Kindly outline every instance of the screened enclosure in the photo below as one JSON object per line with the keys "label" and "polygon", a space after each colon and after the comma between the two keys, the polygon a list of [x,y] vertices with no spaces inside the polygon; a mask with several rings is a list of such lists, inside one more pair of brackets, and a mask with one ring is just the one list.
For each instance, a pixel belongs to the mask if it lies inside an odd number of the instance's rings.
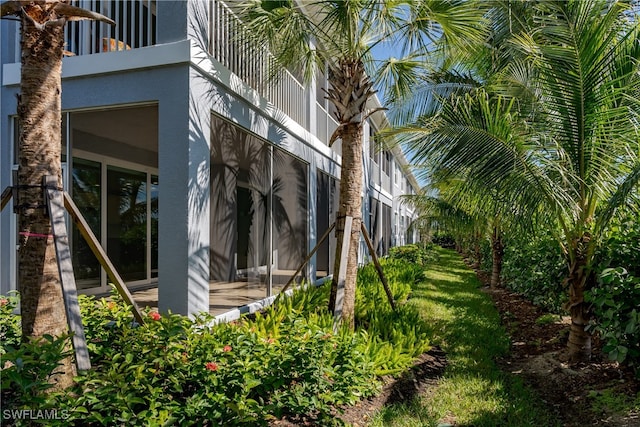
{"label": "screened enclosure", "polygon": [[274,293],[285,284],[304,259],[307,251],[308,217],[308,165],[269,143],[214,115],[211,122],[211,174],[210,279],[212,283],[212,290],[235,287],[238,292],[246,292],[247,301]]}

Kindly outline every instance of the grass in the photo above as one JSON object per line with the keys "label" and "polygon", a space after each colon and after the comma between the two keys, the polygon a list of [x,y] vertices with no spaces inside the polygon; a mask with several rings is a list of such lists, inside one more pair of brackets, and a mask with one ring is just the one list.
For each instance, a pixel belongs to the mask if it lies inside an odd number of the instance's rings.
{"label": "grass", "polygon": [[480,284],[472,271],[466,267],[458,255],[451,250],[437,249],[440,256],[439,261],[429,266],[425,272],[425,280],[415,286],[409,303],[417,305],[426,321],[432,326],[432,343],[441,346],[447,354],[448,366],[438,387],[426,396],[421,396],[408,403],[389,405],[378,412],[372,421],[371,426],[397,426],[418,427],[454,424],[460,426],[492,427],[503,426],[549,426],[560,425],[548,413],[540,401],[522,383],[520,379],[501,371],[495,362],[496,358],[506,354],[509,348],[508,336],[500,324],[500,318],[489,297],[479,290]]}
{"label": "grass", "polygon": [[634,397],[618,393],[610,388],[598,391],[592,391],[589,393],[589,397],[592,403],[592,408],[595,413],[614,414],[625,414],[634,411],[640,411],[640,392]]}

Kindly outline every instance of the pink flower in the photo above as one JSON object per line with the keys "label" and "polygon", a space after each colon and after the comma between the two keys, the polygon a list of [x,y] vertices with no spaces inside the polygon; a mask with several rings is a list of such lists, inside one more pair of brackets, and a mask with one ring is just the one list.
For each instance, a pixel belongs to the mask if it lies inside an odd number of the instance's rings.
{"label": "pink flower", "polygon": [[150,312],[149,315],[149,317],[155,321],[157,321],[161,319],[161,315],[157,312]]}
{"label": "pink flower", "polygon": [[107,304],[108,309],[110,310],[114,310],[116,307],[116,303],[112,301],[109,301]]}
{"label": "pink flower", "polygon": [[276,341],[272,338],[269,338],[264,340],[269,344],[272,344]]}
{"label": "pink flower", "polygon": [[0,306],[4,306],[8,304],[9,303],[8,299],[4,298],[0,299]]}
{"label": "pink flower", "polygon": [[223,347],[223,351],[226,352],[230,352],[232,349],[232,347],[228,345],[226,345]]}
{"label": "pink flower", "polygon": [[218,366],[217,363],[213,362],[207,362],[205,365],[205,369],[209,370],[210,371],[216,371],[218,370]]}

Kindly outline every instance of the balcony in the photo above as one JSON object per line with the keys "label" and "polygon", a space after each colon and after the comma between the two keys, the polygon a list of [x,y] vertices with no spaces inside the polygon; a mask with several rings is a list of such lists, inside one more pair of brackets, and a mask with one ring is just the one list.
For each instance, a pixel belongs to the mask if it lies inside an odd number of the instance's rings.
{"label": "balcony", "polygon": [[[229,6],[220,0],[210,0],[209,5],[209,54],[236,75],[244,82],[279,109],[310,132],[310,111],[308,98],[305,94],[305,88],[287,69],[281,69],[276,78],[270,78],[268,70],[274,59],[266,49],[254,46],[248,31]],[[317,135],[320,140],[327,141],[326,137],[322,138]]]}
{"label": "balcony", "polygon": [[[88,55],[111,51],[128,50],[156,44],[156,6],[157,0],[77,0],[73,4],[82,8],[98,12],[113,19],[118,24],[114,27],[105,23],[90,21],[70,21],[65,27],[65,56],[71,56]],[[14,40],[14,62],[20,63],[20,26],[16,25],[16,36]]]}
{"label": "balcony", "polygon": [[[273,58],[266,49],[254,46],[246,28],[228,5],[220,0],[209,0],[206,4],[207,15],[206,32],[203,49],[216,60],[278,109],[326,144],[331,135],[338,125],[328,112],[313,100],[303,84],[289,71],[285,69],[280,70],[276,79],[270,79],[267,70]],[[73,3],[80,7],[100,13],[113,19],[117,23],[115,27],[101,22],[85,21],[69,22],[65,28],[66,50],[65,55],[70,56],[92,55],[107,52],[129,50],[155,45],[162,29],[157,26],[157,7],[163,7],[162,1],[154,0],[79,0]],[[19,25],[16,25],[15,45],[13,50],[15,63],[20,63]],[[339,152],[339,144],[334,148]],[[313,113],[315,120],[310,120]]]}

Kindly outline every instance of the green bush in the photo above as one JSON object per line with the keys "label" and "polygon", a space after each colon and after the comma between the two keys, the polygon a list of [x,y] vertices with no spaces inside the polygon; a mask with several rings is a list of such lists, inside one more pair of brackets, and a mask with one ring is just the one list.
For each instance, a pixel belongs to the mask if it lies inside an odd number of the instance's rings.
{"label": "green bush", "polygon": [[619,218],[615,219],[609,229],[605,243],[602,246],[598,254],[599,264],[597,270],[601,272],[606,268],[622,267],[635,277],[640,277],[640,212],[630,212],[623,215]]}
{"label": "green bush", "polygon": [[599,279],[596,287],[587,291],[585,297],[592,305],[593,322],[589,329],[599,334],[604,343],[603,350],[613,360],[626,363],[631,366],[640,374],[640,303],[640,213],[628,211],[613,221],[605,241],[597,253],[597,263],[594,269]]}
{"label": "green bush", "polygon": [[562,284],[568,273],[566,262],[560,250],[558,243],[549,232],[539,234],[533,238],[529,235],[518,238],[511,237],[506,241],[503,261],[502,280],[506,287],[526,296],[535,304],[555,313],[563,313],[563,305],[567,299],[566,290]]}
{"label": "green bush", "polygon": [[48,334],[38,338],[32,339],[17,346],[6,346],[6,351],[2,358],[1,383],[3,408],[22,409],[31,409],[35,406],[41,407],[46,406],[48,400],[46,392],[53,386],[48,380],[57,374],[57,368],[61,365],[61,361],[70,354],[70,341],[68,336],[54,338]]}
{"label": "green bush", "polygon": [[[358,269],[356,296],[356,320],[366,318],[368,314],[383,309],[390,308],[390,304],[388,298],[378,274],[377,270],[373,264],[368,264]],[[401,303],[407,300],[411,292],[411,285],[423,277],[423,268],[417,265],[395,260],[383,259],[380,262],[382,266],[385,277],[390,288],[394,301]]]}
{"label": "green bush", "polygon": [[455,248],[456,244],[455,238],[451,234],[439,232],[436,232],[431,239],[432,243],[440,246],[444,248]]}
{"label": "green bush", "polygon": [[623,267],[604,269],[600,276],[600,285],[586,293],[585,299],[592,304],[595,321],[589,328],[598,333],[603,341],[603,352],[607,353],[610,359],[620,362],[625,362],[640,373],[640,278],[629,274]]}
{"label": "green bush", "polygon": [[399,373],[408,367],[413,359],[429,349],[428,329],[415,306],[404,304],[410,295],[412,285],[423,279],[424,268],[418,264],[396,259],[382,259],[381,265],[397,307],[395,313],[392,309],[374,266],[368,265],[361,268],[358,273],[358,282],[356,296],[356,324],[368,333],[369,341],[366,352],[374,362],[375,372],[379,375]]}
{"label": "green bush", "polygon": [[398,246],[390,248],[388,254],[388,258],[407,262],[419,265],[424,266],[432,262],[437,261],[437,253],[432,250],[433,245],[429,244],[422,247],[416,244],[408,244],[410,245]]}
{"label": "green bush", "polygon": [[[48,393],[48,378],[65,355],[66,337],[55,339],[48,337],[36,342],[4,347],[2,379],[3,408],[56,408],[66,415],[65,420],[46,420],[48,425],[267,425],[272,420],[283,416],[300,417],[324,425],[340,423],[334,415],[336,408],[356,402],[377,392],[380,385],[377,375],[398,372],[407,368],[416,356],[428,349],[426,327],[414,308],[401,304],[397,313],[391,311],[376,276],[373,284],[366,268],[360,281],[364,295],[375,299],[376,303],[360,299],[358,306],[370,308],[361,312],[356,332],[341,328],[334,333],[333,315],[326,310],[329,287],[311,288],[295,292],[252,318],[247,317],[235,322],[218,324],[208,315],[190,319],[183,316],[146,311],[147,321],[142,325],[136,324],[129,309],[115,293],[109,300],[80,296],[80,305],[93,369],[78,376],[75,386],[64,393]],[[410,286],[418,272],[410,263],[385,259],[384,267],[397,300],[405,302],[410,292]],[[0,316],[0,325],[13,325],[17,316],[7,307],[15,302],[7,298]]]}
{"label": "green bush", "polygon": [[0,297],[0,356],[6,353],[6,348],[10,346],[15,347],[19,345],[21,337],[21,330],[20,317],[14,314],[14,312],[18,306],[19,302],[19,299],[16,292],[11,292],[8,296]]}

